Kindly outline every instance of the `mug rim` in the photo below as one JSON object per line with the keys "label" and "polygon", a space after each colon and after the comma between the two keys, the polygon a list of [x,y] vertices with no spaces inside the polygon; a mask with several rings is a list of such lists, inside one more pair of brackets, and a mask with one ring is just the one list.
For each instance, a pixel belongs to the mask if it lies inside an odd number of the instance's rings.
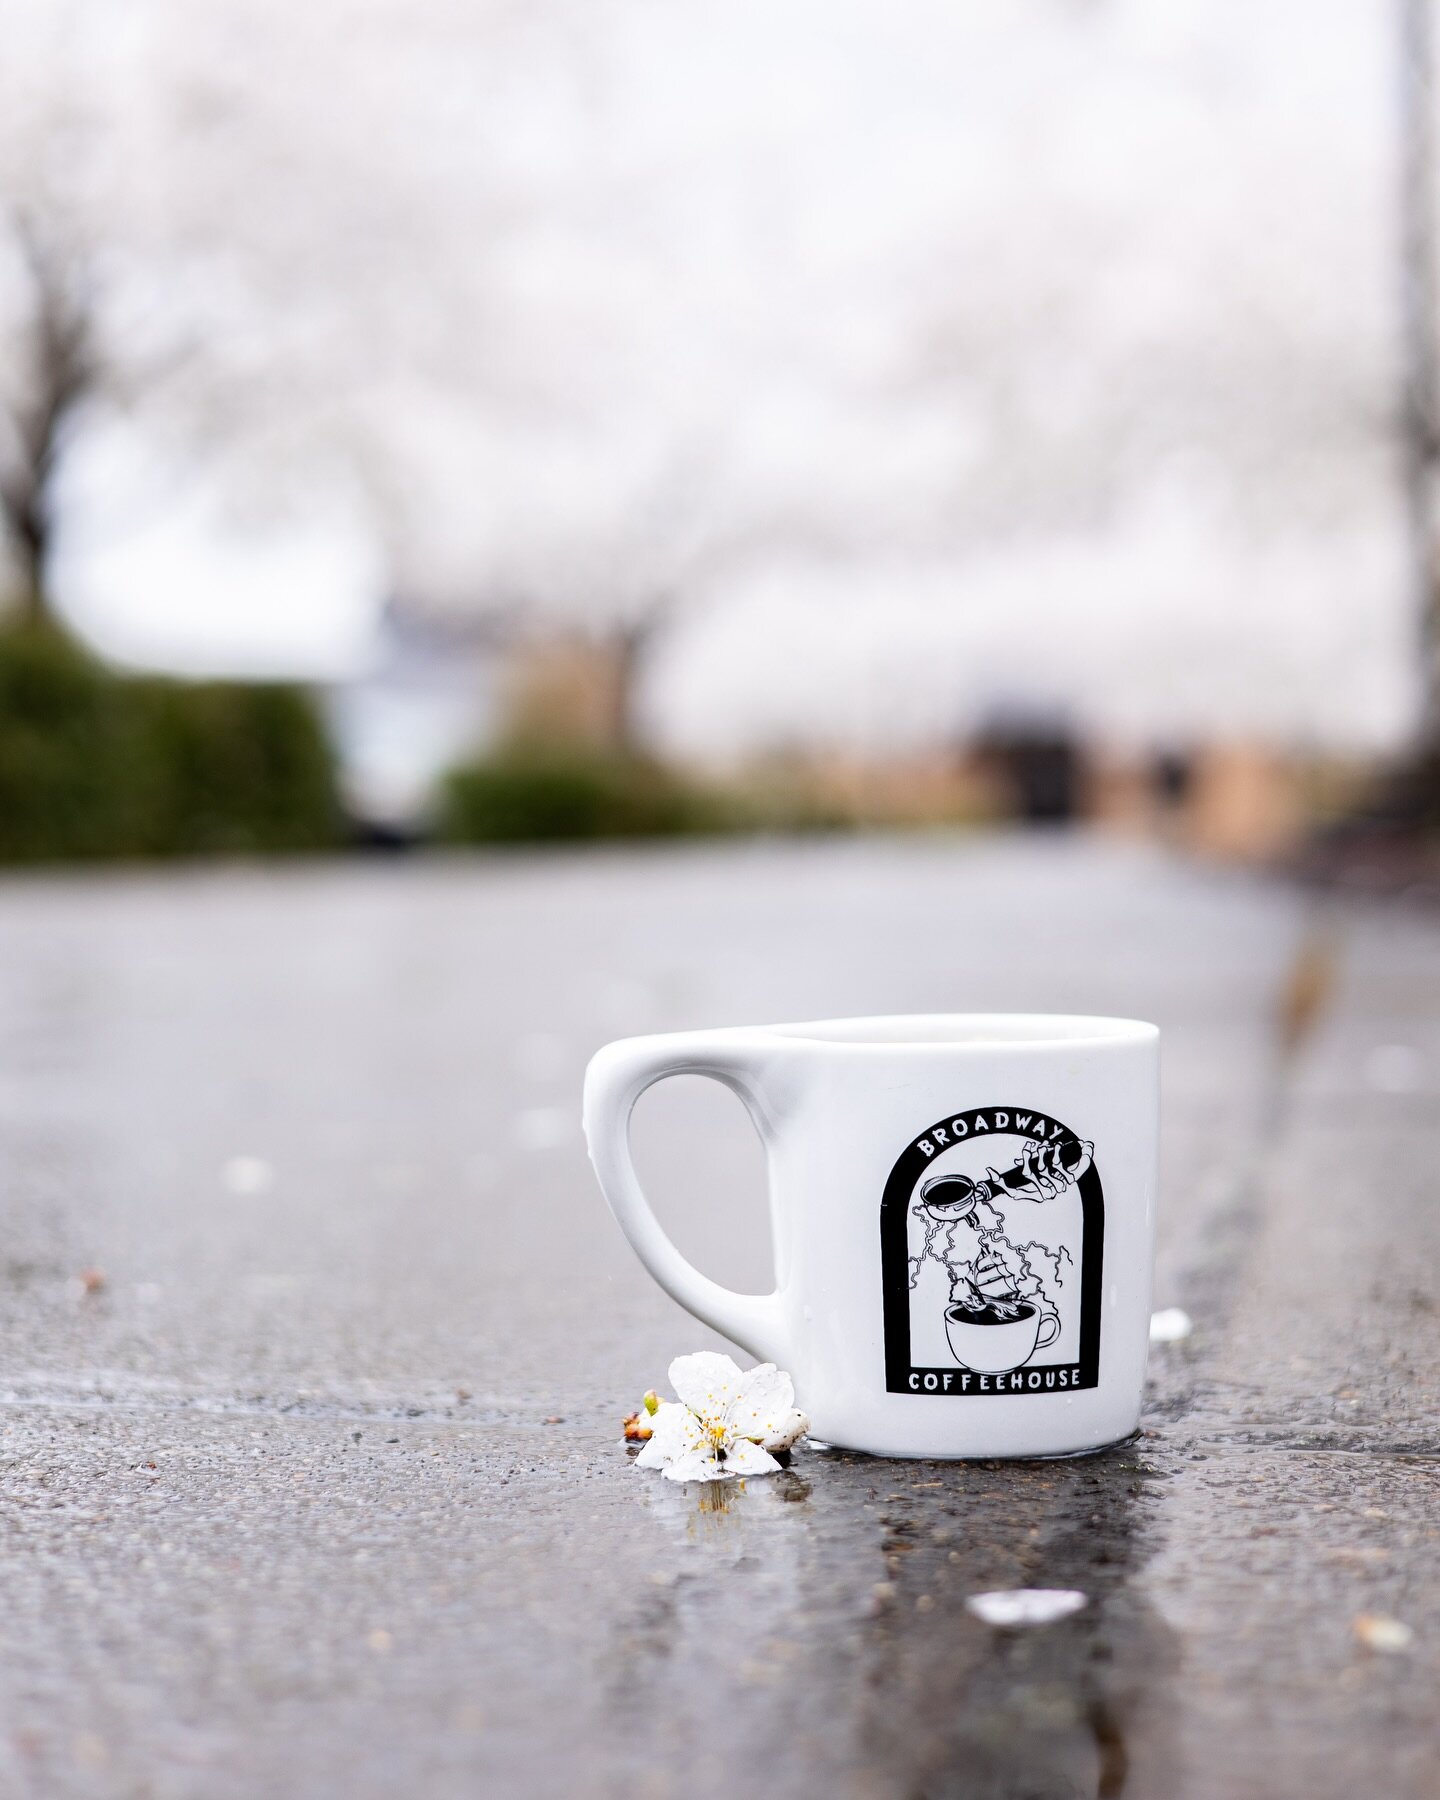
{"label": "mug rim", "polygon": [[1159,1039],[1159,1027],[1150,1022],[1129,1018],[1082,1014],[988,1012],[984,1013],[926,1013],[866,1015],[763,1026],[758,1029],[774,1038],[842,1051],[913,1051],[930,1053],[946,1050],[990,1053],[1093,1050],[1152,1044]]}

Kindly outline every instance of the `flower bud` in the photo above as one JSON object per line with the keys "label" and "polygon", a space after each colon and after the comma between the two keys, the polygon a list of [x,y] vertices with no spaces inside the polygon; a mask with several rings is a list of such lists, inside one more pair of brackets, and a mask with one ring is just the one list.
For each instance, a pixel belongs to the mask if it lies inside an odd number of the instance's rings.
{"label": "flower bud", "polygon": [[643,1407],[635,1412],[625,1417],[623,1421],[623,1435],[626,1442],[644,1443],[654,1435],[649,1412]]}

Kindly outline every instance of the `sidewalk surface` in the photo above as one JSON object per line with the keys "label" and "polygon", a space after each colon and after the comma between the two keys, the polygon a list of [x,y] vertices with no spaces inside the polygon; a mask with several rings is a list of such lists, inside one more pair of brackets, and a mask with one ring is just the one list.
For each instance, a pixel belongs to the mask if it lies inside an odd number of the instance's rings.
{"label": "sidewalk surface", "polygon": [[[765,1795],[1022,1800],[1098,1796],[1433,1800],[1440,1772],[1440,928],[1402,904],[1325,906],[1287,889],[1082,842],[862,843],[8,881],[0,885],[0,1796],[140,1798]],[[1155,1018],[1166,1033],[1163,1219],[1156,1302],[1190,1311],[1194,1335],[1154,1354],[1144,1436],[1099,1458],[1029,1466],[890,1463],[812,1450],[721,1504],[630,1466],[618,1422],[676,1353],[715,1344],[637,1269],[596,1193],[578,1133],[578,1085],[588,1053],[610,1036],[690,1025],[856,1013],[985,1009],[1100,1011]],[[669,1082],[636,1116],[641,1168],[682,1248],[721,1281],[762,1288],[768,1267],[759,1151],[734,1100],[712,1084]],[[998,1635],[963,1610],[967,1594],[1016,1584],[1084,1589],[1085,1611],[1030,1634]],[[1356,1635],[1357,1615],[1393,1617],[1415,1635],[1390,1653]]]}

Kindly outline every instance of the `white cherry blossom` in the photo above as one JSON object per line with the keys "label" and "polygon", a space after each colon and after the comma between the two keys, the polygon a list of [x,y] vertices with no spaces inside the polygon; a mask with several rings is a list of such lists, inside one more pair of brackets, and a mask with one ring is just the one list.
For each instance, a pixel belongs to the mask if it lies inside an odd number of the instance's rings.
{"label": "white cherry blossom", "polygon": [[780,1466],[770,1452],[789,1449],[808,1428],[808,1419],[795,1409],[792,1378],[768,1362],[743,1373],[731,1358],[711,1351],[675,1358],[668,1375],[678,1400],[661,1404],[652,1419],[653,1433],[635,1460],[644,1467],[660,1468],[671,1481],[701,1481],[777,1472]]}

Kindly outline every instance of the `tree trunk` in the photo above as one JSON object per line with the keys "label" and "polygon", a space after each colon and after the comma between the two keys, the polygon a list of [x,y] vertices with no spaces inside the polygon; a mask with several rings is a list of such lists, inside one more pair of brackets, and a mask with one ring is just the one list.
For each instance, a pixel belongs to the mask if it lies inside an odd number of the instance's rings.
{"label": "tree trunk", "polygon": [[677,602],[674,593],[658,594],[636,617],[616,628],[608,640],[610,686],[609,699],[609,738],[614,749],[622,755],[638,755],[644,753],[639,715],[641,686],[647,662],[656,642],[673,617]]}
{"label": "tree trunk", "polygon": [[18,616],[24,624],[34,627],[44,623],[50,616],[44,581],[46,554],[48,546],[48,528],[41,494],[33,489],[15,506],[10,523],[20,565],[16,590]]}
{"label": "tree trunk", "polygon": [[95,368],[90,287],[82,269],[66,259],[27,217],[16,223],[16,244],[27,265],[33,291],[28,396],[17,402],[11,433],[15,441],[12,466],[0,470],[0,506],[20,566],[17,572],[21,617],[36,624],[51,616],[46,589],[47,563],[52,537],[49,497],[65,421],[94,384]]}
{"label": "tree trunk", "polygon": [[615,633],[611,648],[609,737],[614,750],[623,755],[632,756],[638,753],[640,745],[638,706],[640,680],[651,633],[643,624],[627,625]]}

